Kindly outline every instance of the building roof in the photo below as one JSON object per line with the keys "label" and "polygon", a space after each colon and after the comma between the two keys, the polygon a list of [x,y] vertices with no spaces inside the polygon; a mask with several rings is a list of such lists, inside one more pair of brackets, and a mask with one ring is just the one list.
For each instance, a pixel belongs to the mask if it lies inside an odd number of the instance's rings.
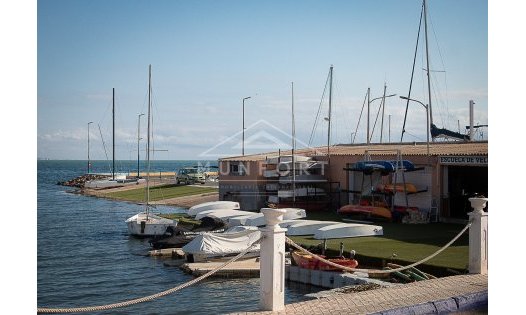
{"label": "building roof", "polygon": [[[366,150],[375,151],[370,153],[376,155],[394,155],[393,150],[400,149],[403,156],[412,155],[424,156],[427,155],[427,143],[417,142],[410,143],[371,144],[342,144],[331,146],[330,151],[331,156],[358,155],[363,156]],[[450,155],[464,156],[483,155],[488,155],[488,141],[482,142],[439,142],[429,143],[429,154],[433,156]],[[264,160],[268,157],[282,155],[291,155],[291,150],[279,151],[256,154],[223,158],[219,161],[259,161]],[[327,155],[327,146],[319,147],[299,149],[295,149],[295,154],[307,156],[318,156]]]}

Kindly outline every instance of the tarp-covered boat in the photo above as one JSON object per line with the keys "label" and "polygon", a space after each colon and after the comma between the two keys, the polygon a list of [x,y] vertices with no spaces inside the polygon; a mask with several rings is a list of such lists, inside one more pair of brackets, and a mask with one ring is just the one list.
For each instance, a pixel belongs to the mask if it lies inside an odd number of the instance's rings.
{"label": "tarp-covered boat", "polygon": [[[237,254],[243,251],[260,239],[262,233],[258,230],[247,229],[240,232],[208,233],[196,236],[192,241],[185,245],[182,249],[187,256],[187,260],[194,262],[205,261],[212,258],[218,258]],[[259,255],[260,246],[257,244],[248,252],[254,254]]]}
{"label": "tarp-covered boat", "polygon": [[225,232],[225,224],[219,219],[208,217],[203,217],[199,225],[189,228],[183,225],[179,225],[174,228],[169,228],[170,235],[158,236],[149,241],[149,242],[154,249],[173,248],[179,248],[187,244],[198,235],[209,232]]}

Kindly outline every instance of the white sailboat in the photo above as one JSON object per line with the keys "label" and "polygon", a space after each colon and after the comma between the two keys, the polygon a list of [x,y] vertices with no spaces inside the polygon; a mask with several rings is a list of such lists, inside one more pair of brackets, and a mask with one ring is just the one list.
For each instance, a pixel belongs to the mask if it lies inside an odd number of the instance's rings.
{"label": "white sailboat", "polygon": [[129,234],[135,236],[152,237],[150,236],[164,235],[169,227],[175,228],[179,221],[164,218],[150,213],[150,207],[149,202],[150,196],[149,192],[150,158],[151,112],[151,64],[149,67],[149,80],[148,103],[148,125],[147,148],[147,166],[146,189],[146,207],[145,212],[139,213],[129,218],[125,221],[127,225]]}

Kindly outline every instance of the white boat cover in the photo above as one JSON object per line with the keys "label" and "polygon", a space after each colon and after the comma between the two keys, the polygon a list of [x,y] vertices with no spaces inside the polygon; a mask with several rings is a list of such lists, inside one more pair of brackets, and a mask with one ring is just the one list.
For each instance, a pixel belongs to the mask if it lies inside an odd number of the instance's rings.
{"label": "white boat cover", "polygon": [[316,239],[324,239],[345,238],[367,236],[374,236],[383,235],[383,228],[380,226],[364,224],[340,223],[338,224],[330,225],[320,228],[315,232],[314,237]]}
{"label": "white boat cover", "polygon": [[228,223],[228,219],[232,217],[236,217],[244,215],[251,215],[255,212],[237,210],[231,209],[216,209],[214,210],[209,210],[200,212],[196,215],[195,219],[199,220],[200,219],[206,216],[207,216],[219,219],[226,223]]}
{"label": "white boat cover", "polygon": [[[306,217],[306,212],[304,209],[296,208],[281,208],[281,210],[285,210],[287,211],[283,216],[283,220],[293,220],[302,218]],[[248,218],[246,218],[244,225],[253,226],[263,226],[267,223],[265,223],[265,219],[263,213],[259,212],[261,213],[257,213],[252,216]]]}
{"label": "white boat cover", "polygon": [[188,215],[192,216],[196,216],[199,212],[210,210],[219,209],[239,209],[240,207],[238,202],[226,201],[214,201],[212,202],[208,202],[199,204],[189,208],[188,213]]}
{"label": "white boat cover", "polygon": [[[185,245],[182,249],[186,254],[201,255],[208,255],[209,257],[240,253],[246,249],[255,242],[260,239],[262,233],[258,230],[246,230],[241,232],[231,233],[207,233],[197,236],[192,241]],[[250,252],[259,251],[259,244],[253,247]]]}
{"label": "white boat cover", "polygon": [[323,221],[307,220],[309,221],[304,221],[292,224],[288,228],[286,234],[291,236],[302,235],[314,235],[318,229],[323,227],[338,224],[342,222],[328,221]]}

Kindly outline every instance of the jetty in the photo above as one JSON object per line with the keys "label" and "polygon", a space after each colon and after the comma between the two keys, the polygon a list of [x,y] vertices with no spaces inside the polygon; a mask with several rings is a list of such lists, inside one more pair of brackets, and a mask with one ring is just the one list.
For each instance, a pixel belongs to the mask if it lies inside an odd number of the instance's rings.
{"label": "jetty", "polygon": [[[259,258],[250,258],[248,259],[241,259],[230,264],[226,267],[216,272],[213,276],[223,278],[256,278],[260,276],[260,265]],[[181,269],[190,274],[197,277],[205,274],[222,265],[226,261],[222,260],[216,260],[218,261],[210,260],[212,261],[197,263],[186,263],[181,265]]]}

